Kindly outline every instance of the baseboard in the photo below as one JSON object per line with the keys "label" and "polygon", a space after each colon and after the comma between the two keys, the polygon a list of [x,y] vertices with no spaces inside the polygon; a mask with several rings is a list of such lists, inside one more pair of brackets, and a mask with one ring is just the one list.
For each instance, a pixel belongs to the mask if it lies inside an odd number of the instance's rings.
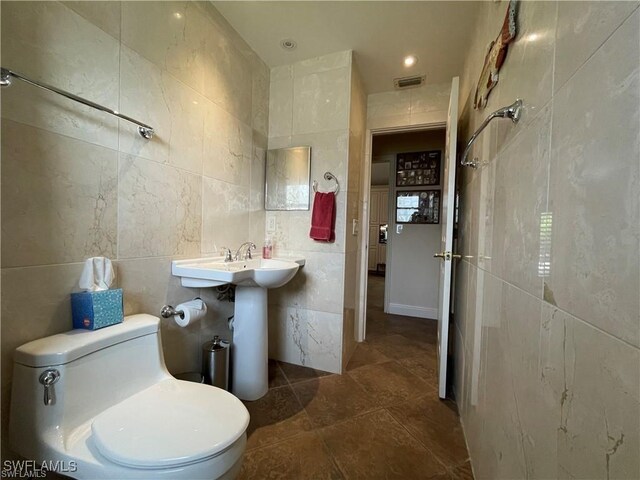
{"label": "baseboard", "polygon": [[409,305],[390,303],[388,307],[388,313],[397,315],[401,315],[421,318],[430,319],[438,319],[438,308],[422,307]]}

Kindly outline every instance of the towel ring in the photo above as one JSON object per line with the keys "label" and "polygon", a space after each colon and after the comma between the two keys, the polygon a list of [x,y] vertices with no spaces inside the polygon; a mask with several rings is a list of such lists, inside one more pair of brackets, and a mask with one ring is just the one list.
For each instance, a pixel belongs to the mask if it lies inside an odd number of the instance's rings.
{"label": "towel ring", "polygon": [[[325,172],[324,177],[324,179],[328,181],[332,180],[335,181],[335,186],[334,190],[330,190],[330,191],[326,193],[332,193],[336,194],[339,192],[340,186],[338,181],[336,177],[330,172]],[[312,187],[314,192],[318,192],[318,183],[315,179],[313,182],[313,186]]]}

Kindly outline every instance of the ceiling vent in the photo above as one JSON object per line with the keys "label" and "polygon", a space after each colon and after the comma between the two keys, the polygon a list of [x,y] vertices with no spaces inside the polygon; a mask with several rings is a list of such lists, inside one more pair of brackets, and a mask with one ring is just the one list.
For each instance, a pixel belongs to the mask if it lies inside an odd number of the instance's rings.
{"label": "ceiling vent", "polygon": [[394,79],[394,85],[396,89],[401,89],[414,88],[423,85],[426,79],[426,75],[420,75],[418,76],[414,76],[399,78]]}

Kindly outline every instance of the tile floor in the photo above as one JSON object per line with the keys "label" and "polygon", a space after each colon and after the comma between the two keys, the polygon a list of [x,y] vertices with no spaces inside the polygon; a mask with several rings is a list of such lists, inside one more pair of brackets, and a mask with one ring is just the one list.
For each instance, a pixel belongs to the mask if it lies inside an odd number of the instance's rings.
{"label": "tile floor", "polygon": [[261,400],[245,403],[251,415],[246,455],[239,479],[409,479],[472,480],[473,476],[455,404],[451,401],[440,401],[437,395],[436,322],[384,314],[382,308],[384,281],[382,277],[370,276],[367,341],[358,345],[344,375],[336,375],[275,361],[270,362],[270,390]]}

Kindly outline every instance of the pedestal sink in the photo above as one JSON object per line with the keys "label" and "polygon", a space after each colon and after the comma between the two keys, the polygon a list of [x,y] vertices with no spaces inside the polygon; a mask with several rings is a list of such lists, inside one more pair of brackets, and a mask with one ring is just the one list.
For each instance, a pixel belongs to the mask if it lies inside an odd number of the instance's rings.
{"label": "pedestal sink", "polygon": [[222,257],[207,257],[198,259],[172,261],[172,275],[180,277],[183,286],[196,288],[213,287],[231,283],[236,285],[231,379],[232,393],[242,400],[257,400],[268,392],[268,348],[267,289],[281,287],[290,281],[305,262],[303,258],[252,259],[241,261],[225,262]]}

